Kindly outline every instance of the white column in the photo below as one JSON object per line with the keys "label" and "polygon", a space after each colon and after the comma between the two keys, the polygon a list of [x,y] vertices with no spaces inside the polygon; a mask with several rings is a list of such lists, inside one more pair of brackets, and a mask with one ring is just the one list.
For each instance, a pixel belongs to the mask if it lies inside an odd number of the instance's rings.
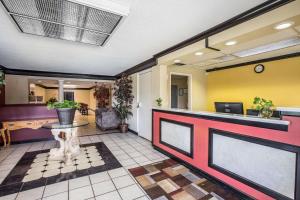
{"label": "white column", "polygon": [[58,80],[59,84],[58,98],[59,102],[63,102],[64,100],[64,80]]}

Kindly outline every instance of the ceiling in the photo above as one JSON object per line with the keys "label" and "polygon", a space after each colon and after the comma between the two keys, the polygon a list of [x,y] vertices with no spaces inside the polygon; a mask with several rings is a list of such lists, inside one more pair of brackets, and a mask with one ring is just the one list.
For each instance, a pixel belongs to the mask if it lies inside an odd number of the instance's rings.
{"label": "ceiling", "polygon": [[[296,1],[239,25],[212,36],[208,38],[208,46],[215,49],[206,48],[205,40],[200,41],[163,57],[159,58],[159,64],[165,64],[171,66],[183,67],[190,66],[205,70],[215,68],[222,67],[259,60],[288,54],[300,52],[300,1]],[[291,26],[285,29],[278,30],[274,27],[285,22],[291,23]],[[235,41],[237,44],[229,46],[225,44],[230,41]],[[221,51],[213,50],[217,49]]]}
{"label": "ceiling", "polygon": [[257,5],[266,1],[260,0],[253,0],[249,1],[243,0],[212,0],[208,1],[190,0],[183,1],[163,0],[110,0],[114,2],[129,6],[130,10],[129,14],[117,28],[108,42],[102,47],[89,45],[25,34],[20,32],[1,4],[0,6],[0,65],[10,68],[45,71],[88,74],[107,75],[115,75],[142,62],[150,58],[155,54],[192,36],[204,31]]}

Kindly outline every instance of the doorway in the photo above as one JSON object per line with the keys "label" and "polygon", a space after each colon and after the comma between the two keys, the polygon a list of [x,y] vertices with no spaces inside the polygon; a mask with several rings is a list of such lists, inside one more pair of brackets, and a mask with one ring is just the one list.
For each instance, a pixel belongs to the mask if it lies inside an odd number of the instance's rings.
{"label": "doorway", "polygon": [[152,94],[151,96],[152,90],[151,92],[152,86],[151,88],[152,76],[151,71],[146,71],[148,72],[140,73],[139,75],[138,82],[139,80],[138,87],[139,95],[139,99],[138,118],[139,118],[138,123],[138,130],[139,136],[140,136],[150,141],[152,140]]}
{"label": "doorway", "polygon": [[74,101],[74,92],[72,91],[65,91],[64,94],[64,100],[73,101]]}
{"label": "doorway", "polygon": [[170,86],[171,84],[170,91],[170,97],[171,103],[170,101],[171,108],[184,109],[191,109],[190,96],[190,87],[191,79],[190,75],[178,74],[173,74],[172,72],[170,80],[171,78]]}

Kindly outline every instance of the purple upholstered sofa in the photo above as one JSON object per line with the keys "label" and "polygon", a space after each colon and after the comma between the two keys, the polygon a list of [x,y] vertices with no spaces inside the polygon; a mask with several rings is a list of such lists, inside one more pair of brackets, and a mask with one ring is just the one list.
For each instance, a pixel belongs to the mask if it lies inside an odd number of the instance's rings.
{"label": "purple upholstered sofa", "polygon": [[[48,110],[45,104],[19,104],[17,105],[7,105],[0,107],[0,122],[16,121],[35,120],[49,119],[53,119],[57,118],[57,114],[55,110]],[[12,143],[16,143],[32,141],[43,140],[53,139],[53,137],[50,130],[42,128],[36,129],[25,128],[20,130],[11,131],[11,139]],[[0,141],[3,143],[1,137]]]}

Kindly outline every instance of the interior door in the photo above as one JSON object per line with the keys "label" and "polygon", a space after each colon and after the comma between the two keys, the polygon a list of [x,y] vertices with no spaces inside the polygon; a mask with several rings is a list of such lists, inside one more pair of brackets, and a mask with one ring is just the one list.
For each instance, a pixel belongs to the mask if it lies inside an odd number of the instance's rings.
{"label": "interior door", "polygon": [[178,108],[178,86],[176,85],[171,85],[171,108]]}
{"label": "interior door", "polygon": [[151,71],[143,73],[142,72],[139,76],[139,101],[138,116],[139,120],[138,121],[138,125],[139,129],[138,130],[139,136],[151,141],[152,139],[152,107],[151,84],[152,80]]}

